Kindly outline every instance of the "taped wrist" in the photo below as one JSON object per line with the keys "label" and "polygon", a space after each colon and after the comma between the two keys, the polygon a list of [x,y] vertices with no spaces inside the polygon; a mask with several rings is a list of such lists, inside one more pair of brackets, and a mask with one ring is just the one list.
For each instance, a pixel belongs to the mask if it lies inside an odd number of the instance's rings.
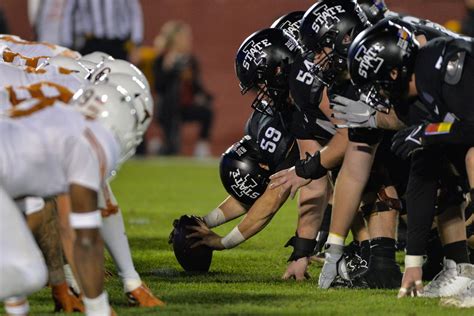
{"label": "taped wrist", "polygon": [[293,261],[295,261],[301,258],[311,256],[314,252],[317,243],[315,239],[311,239],[301,238],[296,236],[292,236],[285,245],[285,247],[291,246],[293,247],[293,251],[288,260],[288,262]]}
{"label": "taped wrist", "polygon": [[306,159],[298,160],[295,164],[295,171],[298,176],[302,178],[315,180],[324,177],[327,173],[328,170],[323,166],[321,165],[321,161],[320,152],[318,152],[313,156],[306,152]]}

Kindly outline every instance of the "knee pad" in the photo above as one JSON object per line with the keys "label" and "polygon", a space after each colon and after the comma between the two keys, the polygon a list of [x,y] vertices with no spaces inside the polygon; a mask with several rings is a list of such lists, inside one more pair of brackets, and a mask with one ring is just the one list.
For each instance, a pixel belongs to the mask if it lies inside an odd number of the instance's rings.
{"label": "knee pad", "polygon": [[364,218],[368,218],[372,214],[382,212],[391,211],[396,210],[394,211],[402,212],[403,208],[403,204],[401,200],[389,197],[386,193],[384,187],[382,187],[377,194],[378,200],[373,203],[364,204],[361,208]]}

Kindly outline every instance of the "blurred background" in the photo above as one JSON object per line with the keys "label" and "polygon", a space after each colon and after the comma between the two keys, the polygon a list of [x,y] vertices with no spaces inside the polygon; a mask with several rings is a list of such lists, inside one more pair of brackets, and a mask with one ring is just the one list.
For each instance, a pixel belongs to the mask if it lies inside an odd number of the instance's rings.
{"label": "blurred background", "polygon": [[[143,23],[142,31],[138,25],[126,40],[125,47],[129,60],[141,67],[149,79],[158,103],[163,111],[157,111],[161,116],[161,120],[155,115],[155,122],[148,132],[146,144],[141,150],[144,154],[214,156],[218,156],[230,145],[242,137],[244,125],[251,111],[250,104],[253,97],[249,95],[241,96],[233,67],[235,53],[241,42],[254,31],[268,26],[280,16],[291,11],[301,10],[305,12],[315,1],[299,0],[137,0],[139,13],[133,13],[133,23]],[[17,35],[28,40],[47,39],[66,46],[79,45],[90,38],[88,34],[71,43],[64,42],[65,34],[72,27],[62,25],[68,1],[75,1],[71,14],[75,14],[84,3],[107,0],[0,0],[0,9],[4,12],[0,24],[2,31]],[[473,16],[474,0],[386,0],[389,9],[438,22],[455,31],[472,34],[474,27]],[[170,96],[165,94],[171,90],[166,85],[171,82],[165,72],[175,66],[180,67],[182,81],[188,80],[188,86],[180,86],[180,100],[185,104],[178,113],[165,109],[175,106],[170,104]],[[135,0],[122,0],[127,6]],[[157,80],[153,76],[157,74],[163,75]],[[177,53],[164,56],[175,49]],[[178,56],[190,55],[186,59]],[[73,25],[73,32],[79,28]]]}

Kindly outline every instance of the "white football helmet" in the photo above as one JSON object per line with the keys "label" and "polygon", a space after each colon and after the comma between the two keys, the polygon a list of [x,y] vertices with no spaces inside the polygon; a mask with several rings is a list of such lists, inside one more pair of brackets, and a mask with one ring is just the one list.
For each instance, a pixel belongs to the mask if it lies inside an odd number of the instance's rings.
{"label": "white football helmet", "polygon": [[90,82],[96,82],[102,78],[110,73],[122,73],[137,77],[141,81],[145,84],[146,87],[149,91],[149,84],[144,74],[134,65],[124,60],[116,59],[114,60],[106,60],[98,64],[91,74],[89,78]]}
{"label": "white football helmet", "polygon": [[83,56],[78,60],[82,61],[86,61],[91,62],[97,65],[98,64],[106,60],[114,60],[114,58],[110,55],[106,53],[100,51],[96,51],[94,52]]}
{"label": "white football helmet", "polygon": [[120,146],[121,151],[119,164],[123,163],[129,158],[134,155],[136,148],[142,141],[142,136],[137,133],[137,128],[139,124],[138,116],[133,104],[130,96],[122,88],[107,84],[91,85],[78,90],[73,98],[72,106],[88,118],[95,119],[99,122],[115,136]]}
{"label": "white football helmet", "polygon": [[87,67],[95,67],[95,65],[87,64],[81,62],[75,59],[69,57],[63,56],[55,56],[49,58],[36,67],[37,70],[42,69],[47,69],[47,67],[52,66],[60,67],[71,71],[77,73],[80,77],[85,79],[89,77],[91,70]]}
{"label": "white football helmet", "polygon": [[153,100],[151,94],[143,82],[136,77],[121,73],[111,73],[106,76],[104,76],[95,84],[110,84],[116,86],[123,87],[131,97],[138,115],[139,121],[138,132],[143,135],[146,131],[152,119],[154,107]]}

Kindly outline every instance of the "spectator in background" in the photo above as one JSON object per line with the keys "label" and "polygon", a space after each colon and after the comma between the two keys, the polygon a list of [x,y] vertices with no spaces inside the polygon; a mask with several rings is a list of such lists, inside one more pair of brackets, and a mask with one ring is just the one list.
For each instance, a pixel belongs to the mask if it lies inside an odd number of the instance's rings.
{"label": "spectator in background", "polygon": [[66,0],[63,15],[61,31],[62,31],[62,45],[78,50],[82,54],[87,54],[96,51],[102,51],[111,55],[115,58],[122,59],[128,59],[127,43],[130,41],[133,45],[132,50],[141,45],[143,38],[143,18],[141,6],[139,0]]}
{"label": "spectator in background", "polygon": [[162,27],[161,32],[155,40],[155,46],[157,50],[157,56],[153,68],[155,80],[155,87],[158,97],[158,119],[164,134],[164,141],[162,154],[171,155],[178,154],[180,150],[180,127],[182,122],[197,121],[200,125],[199,140],[195,147],[194,154],[199,157],[210,156],[209,143],[209,138],[213,115],[211,104],[213,98],[204,88],[201,81],[198,63],[192,52],[192,35],[190,27],[185,23],[177,21],[169,21]]}
{"label": "spectator in background", "polygon": [[461,27],[461,33],[468,36],[473,37],[474,37],[474,0],[466,0],[465,3],[467,10],[467,16],[463,19]]}

